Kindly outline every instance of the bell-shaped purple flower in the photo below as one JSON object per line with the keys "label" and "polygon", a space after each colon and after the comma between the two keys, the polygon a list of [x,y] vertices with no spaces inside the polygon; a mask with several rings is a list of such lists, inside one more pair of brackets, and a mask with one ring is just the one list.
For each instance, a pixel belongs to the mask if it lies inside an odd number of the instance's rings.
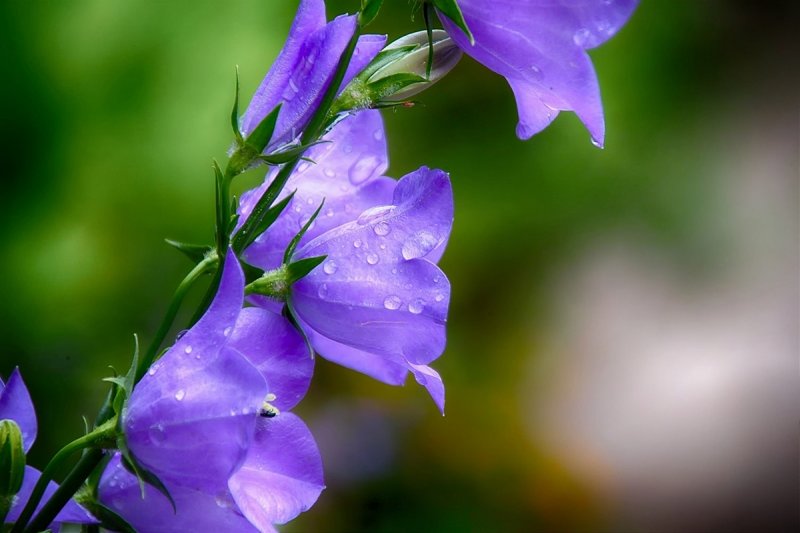
{"label": "bell-shaped purple flower", "polygon": [[[279,104],[283,103],[269,147],[274,148],[294,140],[302,131],[319,105],[330,83],[344,49],[356,30],[357,16],[341,16],[326,24],[325,0],[302,0],[283,49],[254,95],[241,121],[242,133],[248,134]],[[360,37],[342,84],[342,88],[375,57],[385,44],[386,38],[380,35],[365,35]]]}
{"label": "bell-shaped purple flower", "polygon": [[440,13],[440,19],[446,30],[465,52],[490,69],[506,78],[516,97],[519,116],[517,136],[526,140],[545,128],[557,115],[560,110],[574,111],[586,126],[595,144],[603,146],[605,133],[604,117],[597,78],[591,60],[586,51],[600,45],[615,34],[627,22],[639,0],[521,0],[499,2],[491,0],[458,0],[465,20],[474,38],[474,43],[446,16]]}
{"label": "bell-shaped purple flower", "polygon": [[[18,369],[15,369],[5,384],[0,378],[0,420],[8,419],[14,421],[19,426],[23,442],[23,449],[27,453],[33,444],[37,434],[37,422],[34,408],[30,395]],[[8,514],[5,519],[5,523],[12,523],[16,521],[26,504],[41,474],[37,469],[26,465],[21,488],[14,497]],[[51,526],[57,526],[62,523],[93,524],[99,523],[85,510],[71,499],[58,514]],[[42,498],[36,510],[37,513],[59,487],[55,482],[49,482]]]}
{"label": "bell-shaped purple flower", "polygon": [[[384,205],[390,202],[396,181],[383,175],[388,166],[387,147],[382,119],[379,111],[369,110],[360,112],[341,121],[323,138],[324,143],[311,148],[306,156],[315,163],[305,161],[300,163],[287,182],[279,199],[284,198],[294,190],[295,195],[275,223],[246,250],[244,256],[248,262],[265,270],[270,270],[280,266],[286,247],[324,200],[323,210],[303,238],[300,246],[328,230],[356,219],[361,212],[376,205]],[[240,225],[245,220],[278,171],[272,168],[261,186],[242,195],[239,209]]]}
{"label": "bell-shaped purple flower", "polygon": [[288,303],[301,321],[315,348],[327,358],[391,384],[401,384],[409,370],[428,389],[438,406],[443,411],[444,391],[440,376],[427,365],[442,354],[445,344],[445,328],[450,292],[449,280],[435,264],[450,233],[453,220],[453,202],[451,184],[445,172],[424,167],[400,179],[391,203],[366,210],[355,220],[337,227],[315,238],[295,254],[296,259],[327,255],[322,265],[292,286]]}
{"label": "bell-shaped purple flower", "polygon": [[[176,502],[176,514],[164,496],[148,487],[143,501],[135,478],[116,459],[104,473],[100,486],[100,499],[142,531],[182,531],[204,529],[271,531],[273,523],[284,523],[314,504],[323,487],[321,459],[310,432],[298,418],[285,411],[296,405],[308,389],[314,363],[300,334],[280,315],[258,308],[243,309],[244,276],[237,260],[230,252],[226,259],[218,293],[205,315],[171,348],[134,389],[123,421],[128,444],[135,457],[162,480]],[[274,506],[259,510],[259,505],[271,505],[269,500],[254,500],[253,494],[272,495]],[[268,419],[258,415],[269,404]]]}

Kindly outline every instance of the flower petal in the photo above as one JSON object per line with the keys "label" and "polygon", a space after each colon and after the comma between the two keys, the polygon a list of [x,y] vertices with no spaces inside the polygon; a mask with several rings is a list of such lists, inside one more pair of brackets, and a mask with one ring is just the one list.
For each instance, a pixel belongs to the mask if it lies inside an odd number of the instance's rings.
{"label": "flower petal", "polygon": [[276,523],[283,524],[310,508],[316,501],[324,487],[321,457],[317,446],[307,426],[297,417],[290,413],[283,413],[272,419],[260,419],[258,428],[244,464],[230,479],[228,483],[233,498],[246,517],[260,529],[265,529]]}
{"label": "flower petal", "polygon": [[[18,518],[29,499],[32,492],[41,475],[39,471],[32,467],[26,466],[22,485],[19,491],[13,499],[11,508],[5,520],[8,523],[15,522]],[[85,524],[97,524],[98,522],[91,514],[73,500],[69,500],[59,513],[55,517],[54,524],[66,523]],[[53,481],[49,482],[42,498],[35,512],[38,513],[44,505],[54,493],[59,486]]]}
{"label": "flower petal", "polygon": [[410,369],[418,383],[427,389],[432,398],[442,414],[444,415],[445,392],[443,382],[438,372],[428,366],[422,365],[416,365],[412,363],[408,363]]}
{"label": "flower petal", "polygon": [[[363,213],[357,221],[340,226],[314,239],[298,252],[299,258],[326,255],[327,261],[293,286],[290,301],[300,318],[316,331],[329,339],[371,353],[404,357],[416,364],[427,364],[443,352],[445,341],[445,324],[450,291],[449,282],[439,268],[423,258],[447,239],[452,223],[452,190],[445,172],[423,168],[401,179],[394,193],[394,205],[374,208]],[[337,268],[325,268],[332,261]]]}
{"label": "flower petal", "polygon": [[520,117],[517,133],[520,138],[528,138],[548,125],[560,110],[574,110],[590,132],[596,144],[602,145],[604,138],[604,121],[597,80],[590,59],[584,50],[597,46],[612,36],[628,20],[638,0],[591,0],[585,1],[557,0],[545,2],[534,0],[509,1],[461,0],[460,5],[466,21],[475,38],[474,47],[454,23],[445,16],[439,16],[445,28],[464,51],[495,72],[507,78],[516,96]]}
{"label": "flower petal", "polygon": [[267,383],[269,392],[277,397],[271,404],[280,410],[289,410],[301,400],[307,391],[313,374],[314,360],[300,334],[283,316],[264,309],[254,308],[245,308],[240,314],[230,340],[230,346],[240,352],[261,372]]}
{"label": "flower petal", "polygon": [[[381,176],[388,166],[387,150],[382,120],[379,111],[363,111],[347,118],[335,126],[323,139],[328,142],[309,149],[308,157],[316,163],[306,161],[301,163],[289,179],[282,193],[281,199],[295,190],[295,196],[273,225],[246,250],[245,257],[249,263],[266,270],[277,268],[281,263],[286,246],[324,200],[325,206],[302,240],[301,245],[332,228],[353,220],[364,210],[375,205],[381,205],[391,202],[396,181]],[[242,196],[239,211],[241,225],[247,217],[278,171],[274,169],[268,175],[264,184]]]}
{"label": "flower petal", "polygon": [[5,385],[0,379],[0,419],[10,419],[15,421],[21,430],[24,450],[28,452],[36,439],[37,433],[37,422],[35,410],[30,395],[18,369],[16,367]]}
{"label": "flower petal", "polygon": [[100,502],[116,512],[138,531],[153,533],[180,533],[189,531],[250,532],[258,531],[238,510],[222,480],[218,489],[212,493],[200,491],[172,484],[166,484],[176,506],[175,512],[167,498],[150,485],[145,485],[145,495],[143,499],[137,479],[122,466],[119,453],[111,461],[102,475],[99,487],[99,496]]}

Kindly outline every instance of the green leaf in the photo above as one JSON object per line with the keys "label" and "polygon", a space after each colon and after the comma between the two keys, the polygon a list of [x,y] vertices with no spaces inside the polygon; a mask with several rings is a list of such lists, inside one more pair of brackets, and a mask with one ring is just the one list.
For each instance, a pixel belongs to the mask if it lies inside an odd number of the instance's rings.
{"label": "green leaf", "polygon": [[468,27],[458,4],[457,0],[431,0],[433,4],[440,12],[446,16],[455,24],[460,28],[469,39],[471,44],[475,45],[475,39]]}
{"label": "green leaf", "polygon": [[432,4],[426,2],[423,7],[423,16],[425,23],[428,40],[428,59],[426,69],[426,78],[430,80],[431,73],[432,67],[433,69],[434,55],[433,28],[431,20],[434,9]]}
{"label": "green leaf", "polygon": [[304,153],[309,148],[318,144],[323,144],[331,141],[318,141],[313,143],[305,145],[300,145],[277,152],[259,156],[257,159],[272,165],[279,165],[284,164],[296,158]]}
{"label": "green leaf", "polygon": [[324,198],[318,208],[303,226],[298,233],[290,242],[285,251],[283,260],[283,264],[288,264],[296,248],[300,241],[306,233],[313,222],[316,219],[325,203]]}
{"label": "green leaf", "polygon": [[317,257],[305,258],[287,265],[287,276],[289,284],[291,284],[306,276],[327,258],[327,256],[315,256]]}
{"label": "green leaf", "polygon": [[252,232],[246,235],[246,238],[239,243],[234,241],[234,252],[238,255],[254,242],[257,237],[265,232],[275,221],[280,215],[294,196],[295,190],[285,198],[268,209],[264,216],[254,228]]}
{"label": "green leaf", "polygon": [[382,68],[400,59],[418,47],[415,45],[406,45],[401,47],[386,49],[377,54],[375,58],[370,63],[358,76],[359,79],[366,82],[373,74]]}
{"label": "green leaf", "polygon": [[134,457],[126,443],[123,435],[118,440],[118,448],[122,456],[123,465],[132,473],[136,476],[139,482],[141,495],[144,500],[145,494],[145,484],[149,484],[164,495],[169,500],[174,512],[178,512],[175,503],[169,491],[160,479],[153,473],[144,468]]}
{"label": "green leaf", "polygon": [[313,359],[315,352],[309,338],[299,324],[296,314],[291,304],[287,300],[287,304],[283,307],[282,314],[300,334],[304,341],[310,357]]}
{"label": "green leaf", "polygon": [[397,73],[378,80],[369,84],[369,90],[374,101],[378,101],[386,99],[412,85],[423,83],[428,83],[427,79],[418,75],[409,73]]}
{"label": "green leaf", "polygon": [[209,252],[213,251],[213,247],[206,245],[201,245],[186,243],[171,239],[165,239],[165,242],[178,250],[188,257],[193,263],[198,263],[204,259]]}
{"label": "green leaf", "polygon": [[101,521],[102,526],[106,529],[122,533],[136,533],[136,530],[124,519],[114,511],[99,502],[94,502],[88,505],[84,503],[83,505],[89,507],[93,515]]}
{"label": "green leaf", "polygon": [[359,26],[363,28],[372,22],[376,17],[383,3],[383,0],[362,0],[362,7],[358,19]]}
{"label": "green leaf", "polygon": [[279,112],[282,104],[278,104],[256,127],[245,140],[245,143],[257,153],[255,154],[260,154],[267,146],[274,132]]}
{"label": "green leaf", "polygon": [[239,125],[239,106],[240,92],[239,71],[238,64],[235,68],[235,76],[236,80],[235,89],[235,97],[231,115],[231,125],[238,144],[242,144],[243,140]]}

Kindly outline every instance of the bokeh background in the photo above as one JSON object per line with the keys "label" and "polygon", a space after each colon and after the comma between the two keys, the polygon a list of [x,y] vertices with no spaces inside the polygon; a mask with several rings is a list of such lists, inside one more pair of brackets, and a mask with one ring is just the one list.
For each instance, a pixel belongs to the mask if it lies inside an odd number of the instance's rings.
{"label": "bokeh background", "polygon": [[[424,163],[451,171],[457,205],[454,231],[442,265],[453,282],[448,349],[436,365],[448,387],[447,414],[443,419],[420,387],[390,388],[319,359],[312,389],[299,410],[314,431],[326,461],[327,489],[313,510],[286,527],[286,531],[789,531],[798,526],[798,52],[798,4],[739,0],[644,0],[627,27],[592,54],[600,78],[608,126],[607,149],[597,150],[577,119],[567,112],[528,143],[514,138],[515,106],[505,82],[470,60],[420,98],[422,106],[385,115],[391,152],[391,174],[398,177]],[[178,1],[112,0],[32,1],[6,0],[0,4],[0,132],[4,166],[0,199],[0,376],[20,365],[39,409],[40,435],[30,461],[41,467],[56,448],[83,432],[82,414],[92,417],[102,399],[109,364],[124,371],[133,348],[133,332],[148,340],[188,262],[162,242],[163,237],[209,243],[213,222],[211,157],[223,158],[230,141],[227,119],[232,97],[234,65],[239,64],[244,95],[252,92],[280,48],[297,3],[291,0]],[[374,30],[396,37],[423,26],[405,1],[388,1]],[[357,9],[357,0],[329,1],[329,14]],[[261,178],[253,174],[239,184],[242,189]]]}

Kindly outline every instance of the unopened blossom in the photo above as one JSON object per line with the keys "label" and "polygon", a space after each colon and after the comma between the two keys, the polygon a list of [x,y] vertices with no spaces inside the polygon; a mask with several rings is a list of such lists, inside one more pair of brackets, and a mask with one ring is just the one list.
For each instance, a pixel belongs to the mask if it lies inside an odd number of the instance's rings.
{"label": "unopened blossom", "polygon": [[402,384],[409,370],[428,391],[443,412],[444,390],[440,376],[428,365],[442,354],[445,346],[445,329],[450,293],[450,283],[436,263],[449,236],[453,220],[453,199],[449,176],[444,172],[423,167],[399,180],[390,203],[372,207],[352,221],[325,232],[296,252],[295,258],[327,256],[322,265],[292,286],[288,302],[308,333],[315,348],[328,359],[365,373],[387,383]]}
{"label": "unopened blossom", "polygon": [[[302,0],[284,46],[268,73],[255,93],[241,120],[241,131],[248,135],[278,104],[282,106],[269,147],[278,147],[295,139],[302,131],[318,107],[338,65],[341,56],[357,27],[357,15],[341,16],[327,23],[324,0]],[[386,42],[385,36],[368,34],[360,37],[343,81],[342,88],[377,55]]]}
{"label": "unopened blossom", "polygon": [[[37,432],[37,420],[33,404],[30,395],[18,369],[15,369],[5,384],[0,378],[0,420],[13,420],[20,428],[25,454],[29,451],[36,438]],[[30,466],[25,466],[25,472],[20,490],[13,498],[9,512],[5,519],[5,523],[13,523],[18,519],[41,475],[38,470]],[[50,527],[57,527],[64,523],[87,524],[94,524],[99,523],[86,510],[70,499],[57,515]],[[37,513],[57,489],[59,485],[50,481],[36,510]]]}
{"label": "unopened blossom", "polygon": [[312,435],[303,422],[288,411],[298,403],[308,389],[314,363],[301,336],[285,318],[266,309],[254,308],[243,309],[244,277],[237,259],[229,252],[216,297],[203,317],[152,367],[133,391],[123,422],[128,445],[138,461],[160,478],[176,502],[176,513],[163,495],[148,487],[143,501],[136,479],[115,459],[101,478],[100,499],[141,531],[182,531],[204,529],[272,531],[272,524],[287,522],[313,505],[323,487],[321,459]]}
{"label": "unopened blossom", "polygon": [[589,131],[595,144],[603,146],[605,134],[604,117],[597,78],[590,58],[586,51],[598,46],[614,35],[627,22],[639,0],[458,0],[464,18],[474,38],[474,43],[446,16],[440,13],[440,19],[446,30],[465,52],[490,69],[506,78],[516,98],[519,116],[517,135],[522,139],[527,139],[545,128],[561,110],[574,111]]}

